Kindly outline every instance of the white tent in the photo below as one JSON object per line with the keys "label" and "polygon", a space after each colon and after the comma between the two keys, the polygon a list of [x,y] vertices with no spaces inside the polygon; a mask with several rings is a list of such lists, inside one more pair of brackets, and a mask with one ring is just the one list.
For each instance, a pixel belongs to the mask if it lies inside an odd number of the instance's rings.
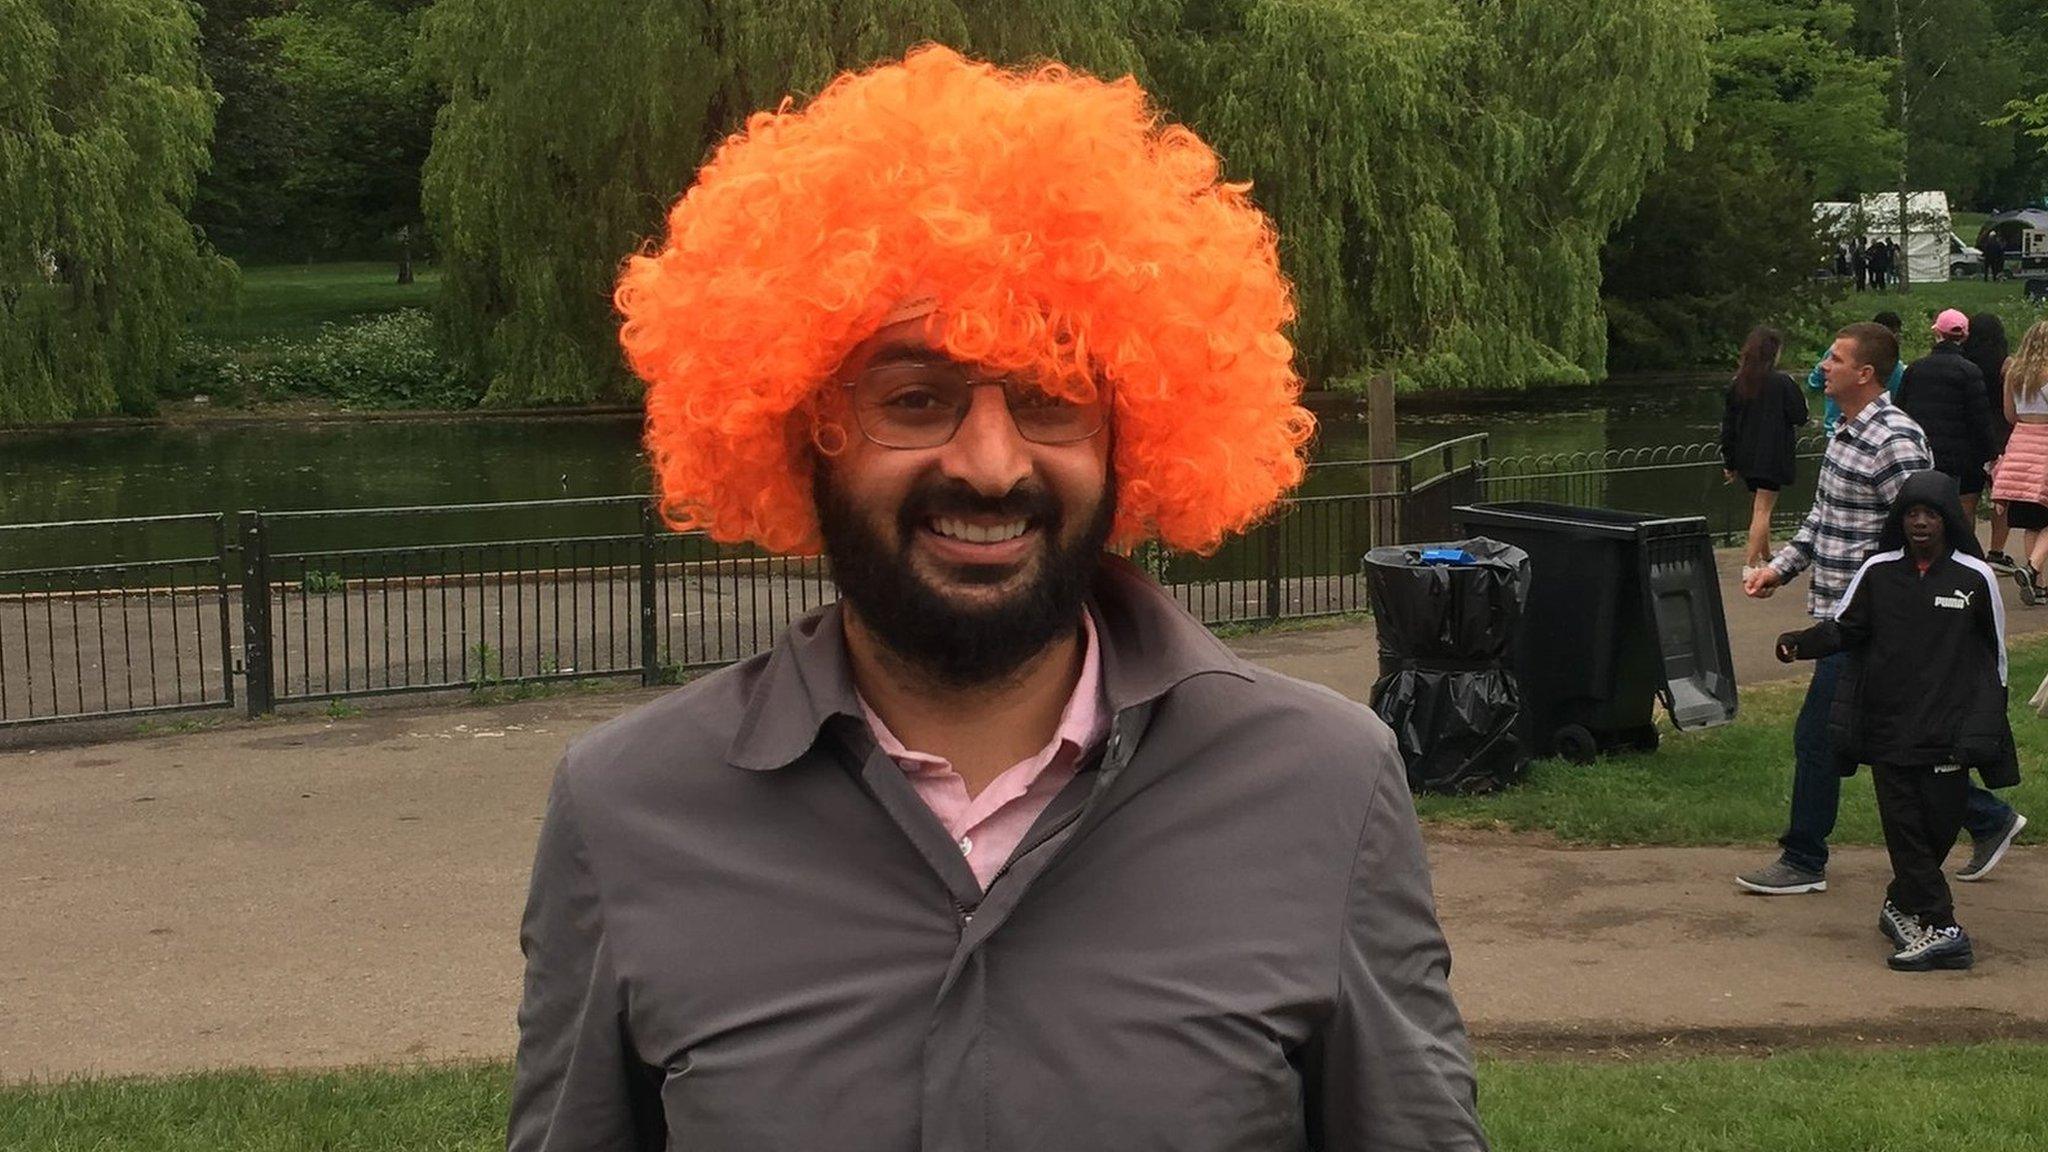
{"label": "white tent", "polygon": [[1813,204],[1813,214],[1816,225],[1822,234],[1830,239],[1845,242],[1853,234],[1856,203],[1843,201],[1822,201]]}
{"label": "white tent", "polygon": [[[1952,223],[1945,191],[1909,192],[1907,222],[1910,232],[1907,245],[1907,274],[1914,284],[1948,281],[1949,277],[1950,240]],[[1882,238],[1899,244],[1898,193],[1878,193],[1861,196],[1859,207],[1865,234],[1873,241]]]}

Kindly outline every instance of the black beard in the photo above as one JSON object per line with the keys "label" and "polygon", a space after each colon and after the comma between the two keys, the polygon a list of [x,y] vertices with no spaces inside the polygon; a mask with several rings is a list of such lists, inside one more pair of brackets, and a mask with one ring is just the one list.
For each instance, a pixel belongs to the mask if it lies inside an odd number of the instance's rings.
{"label": "black beard", "polygon": [[[901,549],[892,549],[833,484],[822,458],[813,470],[815,501],[830,571],[844,599],[883,646],[940,685],[951,688],[981,688],[1006,681],[1055,640],[1062,630],[1075,628],[1115,518],[1114,476],[1086,529],[1069,545],[1062,545],[1064,517],[1059,503],[1042,488],[1028,483],[993,501],[957,481],[938,481],[912,490],[896,517]],[[916,534],[937,515],[1024,518],[1050,543],[1030,584],[1000,604],[970,609],[951,601],[914,572],[907,552]],[[959,570],[961,580],[994,582],[1009,577],[1008,568],[981,573],[971,568]]]}

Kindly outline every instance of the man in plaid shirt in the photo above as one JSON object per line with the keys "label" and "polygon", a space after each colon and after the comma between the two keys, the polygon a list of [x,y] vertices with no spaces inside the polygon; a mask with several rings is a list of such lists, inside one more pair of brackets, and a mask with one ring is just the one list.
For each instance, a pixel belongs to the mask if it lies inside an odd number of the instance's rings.
{"label": "man in plaid shirt", "polygon": [[[1808,611],[1816,619],[1832,618],[1858,569],[1875,550],[1892,503],[1909,474],[1934,467],[1924,432],[1887,394],[1886,384],[1900,355],[1895,333],[1877,323],[1857,323],[1840,330],[1822,363],[1826,392],[1843,414],[1827,444],[1813,506],[1795,537],[1768,564],[1745,573],[1744,592],[1762,599],[1811,566]],[[1846,652],[1818,660],[1794,732],[1795,774],[1790,816],[1777,862],[1737,878],[1742,888],[1765,895],[1826,891],[1827,840],[1836,821],[1841,779],[1828,731],[1828,717]],[[1971,864],[1958,876],[1974,880],[1990,870],[2025,820],[1991,793],[1972,784],[1965,823],[1977,844]]]}

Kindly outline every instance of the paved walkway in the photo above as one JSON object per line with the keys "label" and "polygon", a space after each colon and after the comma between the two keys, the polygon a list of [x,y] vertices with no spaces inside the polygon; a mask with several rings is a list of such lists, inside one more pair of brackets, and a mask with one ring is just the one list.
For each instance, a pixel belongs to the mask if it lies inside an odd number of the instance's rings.
{"label": "paved walkway", "polygon": [[[0,1080],[78,1073],[151,1073],[234,1065],[292,1067],[508,1054],[521,969],[515,934],[536,827],[552,765],[572,735],[653,696],[639,690],[562,696],[495,707],[379,708],[345,721],[305,716],[170,735],[64,745],[64,731],[14,732],[0,762]],[[1738,895],[1727,877],[1762,858],[1760,849],[1558,849],[1537,840],[1451,833],[1430,840],[1441,911],[1456,959],[1454,983],[1475,1035],[1491,1049],[1654,1045],[1665,1036],[1693,1046],[1768,1044],[1820,1037],[1921,1040],[2012,1035],[2048,1038],[2048,851],[2023,844],[1987,883],[1957,886],[1963,914],[1980,941],[1980,966],[1969,974],[1890,974],[1873,920],[1887,867],[1875,848],[1840,852],[1826,895],[1770,899]],[[1254,658],[1363,697],[1376,659],[1369,628],[1252,636],[1237,645]],[[1769,637],[1799,621],[1800,594],[1727,603],[1743,682],[1790,674],[1768,658]],[[2014,611],[2015,632],[2048,630],[2046,609]]]}

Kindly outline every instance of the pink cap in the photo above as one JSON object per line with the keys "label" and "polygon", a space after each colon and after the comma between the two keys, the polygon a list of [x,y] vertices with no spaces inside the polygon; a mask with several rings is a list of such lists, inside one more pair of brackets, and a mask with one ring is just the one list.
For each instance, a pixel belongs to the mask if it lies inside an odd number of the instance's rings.
{"label": "pink cap", "polygon": [[1932,326],[1933,331],[1944,336],[1967,336],[1969,329],[1969,320],[1966,314],[1959,310],[1951,308],[1943,311],[1936,317]]}

